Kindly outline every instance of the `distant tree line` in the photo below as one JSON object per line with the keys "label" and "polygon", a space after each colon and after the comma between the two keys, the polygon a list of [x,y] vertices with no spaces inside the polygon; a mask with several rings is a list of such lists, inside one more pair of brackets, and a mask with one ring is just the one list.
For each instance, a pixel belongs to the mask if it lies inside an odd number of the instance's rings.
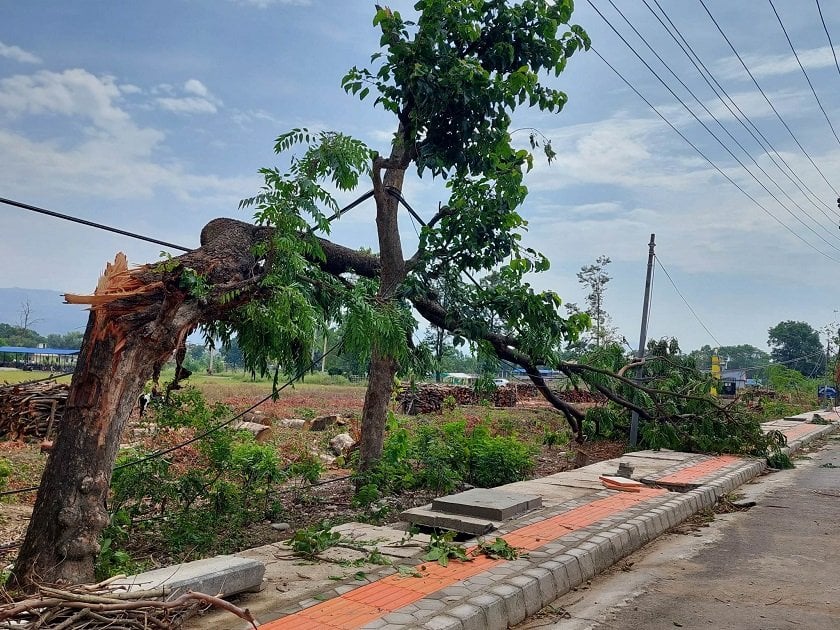
{"label": "distant tree line", "polygon": [[16,325],[5,323],[0,323],[0,346],[31,347],[36,347],[40,344],[45,344],[46,347],[60,349],[80,349],[83,333],[79,331],[73,331],[63,334],[49,334],[44,336],[31,329]]}

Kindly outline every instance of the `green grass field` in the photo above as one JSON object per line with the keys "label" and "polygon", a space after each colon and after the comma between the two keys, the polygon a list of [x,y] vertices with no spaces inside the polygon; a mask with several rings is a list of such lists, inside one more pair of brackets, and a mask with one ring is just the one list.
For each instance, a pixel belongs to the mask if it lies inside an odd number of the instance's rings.
{"label": "green grass field", "polygon": [[[10,369],[2,368],[0,371],[0,386],[7,384],[16,384],[48,378],[51,373],[40,371],[26,371],[15,369]],[[69,383],[71,378],[71,374],[67,374],[59,377],[55,380],[60,383]]]}

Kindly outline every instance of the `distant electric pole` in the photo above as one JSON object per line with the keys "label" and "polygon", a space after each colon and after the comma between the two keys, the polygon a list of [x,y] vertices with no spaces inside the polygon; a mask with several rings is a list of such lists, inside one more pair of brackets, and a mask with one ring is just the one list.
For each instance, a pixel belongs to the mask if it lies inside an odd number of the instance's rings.
{"label": "distant electric pole", "polygon": [[[641,360],[644,356],[645,350],[650,302],[650,296],[652,281],[654,259],[655,239],[655,234],[651,234],[650,236],[648,261],[641,324],[639,344],[636,353],[636,358]],[[639,418],[638,413],[633,411],[631,417],[630,440],[630,446],[635,447],[637,443]]]}

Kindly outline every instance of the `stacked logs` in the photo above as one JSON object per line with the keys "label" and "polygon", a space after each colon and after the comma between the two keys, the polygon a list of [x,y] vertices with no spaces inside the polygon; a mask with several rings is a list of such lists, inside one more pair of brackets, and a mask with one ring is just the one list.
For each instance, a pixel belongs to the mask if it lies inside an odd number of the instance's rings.
{"label": "stacked logs", "polygon": [[43,439],[55,433],[65,409],[69,385],[48,381],[37,383],[5,386],[0,389],[0,437],[16,440],[26,437]]}
{"label": "stacked logs", "polygon": [[[480,404],[482,396],[471,388],[463,386],[440,384],[435,383],[401,387],[396,398],[403,413],[414,415],[419,414],[440,412],[449,398],[455,405],[475,405]],[[513,386],[504,386],[496,389],[490,398],[495,407],[512,407],[516,405],[517,399],[517,388]]]}

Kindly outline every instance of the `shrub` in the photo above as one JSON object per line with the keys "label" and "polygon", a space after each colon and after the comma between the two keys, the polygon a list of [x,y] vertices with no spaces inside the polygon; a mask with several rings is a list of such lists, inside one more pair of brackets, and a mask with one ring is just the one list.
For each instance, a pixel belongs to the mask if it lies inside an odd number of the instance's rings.
{"label": "shrub", "polygon": [[449,422],[440,426],[422,425],[412,434],[390,414],[382,457],[374,469],[356,475],[356,484],[360,489],[355,499],[357,505],[367,505],[387,493],[398,493],[408,489],[424,488],[442,492],[450,492],[464,482],[483,487],[491,487],[525,479],[534,469],[533,450],[514,436],[493,436],[486,424],[478,424],[471,430],[465,420]]}

